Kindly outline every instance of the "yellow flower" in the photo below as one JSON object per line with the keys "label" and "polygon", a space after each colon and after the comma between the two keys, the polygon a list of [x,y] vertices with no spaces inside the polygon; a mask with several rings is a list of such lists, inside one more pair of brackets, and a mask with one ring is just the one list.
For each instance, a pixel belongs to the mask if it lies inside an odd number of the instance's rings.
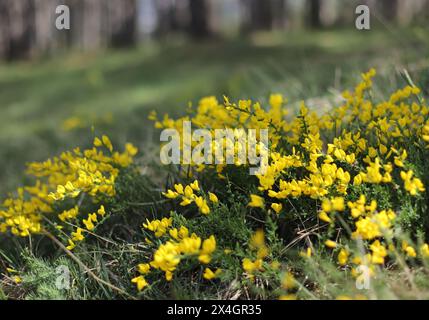
{"label": "yellow flower", "polygon": [[344,211],[345,207],[344,202],[344,198],[340,197],[336,197],[336,198],[331,199],[332,207],[334,211]]}
{"label": "yellow flower", "polygon": [[190,237],[183,239],[179,244],[179,249],[182,253],[190,255],[197,254],[199,251],[201,244],[201,238],[197,237]]}
{"label": "yellow flower", "polygon": [[169,218],[164,218],[160,220],[156,220],[150,221],[146,218],[146,223],[143,224],[143,227],[148,230],[154,232],[155,236],[159,238],[163,236],[171,226],[173,221],[171,217]]}
{"label": "yellow flower", "polygon": [[63,211],[62,213],[58,215],[58,216],[61,221],[71,220],[77,217],[79,211],[77,206],[73,208],[72,209]]}
{"label": "yellow flower", "polygon": [[420,247],[420,251],[423,257],[427,258],[428,256],[429,258],[429,245],[425,243],[426,244],[424,244]]}
{"label": "yellow flower", "polygon": [[194,182],[190,184],[190,186],[193,190],[198,191],[200,191],[199,184],[197,180],[194,181]]}
{"label": "yellow flower", "polygon": [[98,209],[97,213],[101,216],[104,217],[106,212],[105,213],[105,209],[103,205],[100,205],[102,206]]}
{"label": "yellow flower", "polygon": [[415,249],[413,247],[409,246],[405,249],[405,250],[408,256],[411,257],[416,257],[417,254],[416,253]]}
{"label": "yellow flower", "polygon": [[332,221],[332,220],[327,214],[325,211],[321,211],[319,214],[319,218],[323,221],[329,223],[333,222]]}
{"label": "yellow flower", "polygon": [[177,265],[179,264],[181,259],[180,254],[180,250],[179,245],[171,242],[167,242],[167,243],[160,245],[156,252],[154,254],[153,261],[150,262],[151,267],[153,267],[157,269],[161,269],[162,271],[166,272],[166,276],[172,276],[171,272],[175,270]]}
{"label": "yellow flower", "polygon": [[209,238],[203,241],[200,254],[199,257],[199,261],[204,264],[206,264],[210,262],[212,253],[215,251],[216,247],[216,242],[215,238],[212,234]]}
{"label": "yellow flower", "polygon": [[359,174],[355,176],[353,182],[354,185],[361,185],[363,180],[362,176],[363,175]]}
{"label": "yellow flower", "polygon": [[209,214],[210,212],[210,208],[208,206],[207,201],[200,196],[195,198],[195,202],[198,207],[200,212],[203,214]]}
{"label": "yellow flower", "polygon": [[131,156],[135,156],[138,152],[138,150],[134,145],[130,143],[126,143],[125,145],[125,149],[127,153]]}
{"label": "yellow flower", "polygon": [[327,212],[331,212],[332,210],[332,205],[330,200],[328,199],[324,199],[322,202],[322,206],[321,206],[323,211],[326,213]]}
{"label": "yellow flower", "polygon": [[10,267],[6,268],[7,272],[12,273],[18,273],[18,271],[12,268],[8,268]]}
{"label": "yellow flower", "polygon": [[269,249],[265,246],[262,247],[257,250],[257,257],[258,259],[262,259],[269,255]]}
{"label": "yellow flower", "polygon": [[258,229],[252,236],[250,240],[250,247],[253,248],[260,248],[265,246],[265,235],[263,230],[262,229]]}
{"label": "yellow flower", "polygon": [[105,135],[102,136],[102,141],[103,143],[109,150],[111,152],[113,151],[113,147],[111,142],[109,138]]}
{"label": "yellow flower", "polygon": [[150,265],[146,263],[144,264],[140,264],[138,265],[138,269],[139,273],[145,275],[143,274],[147,274],[150,270]]}
{"label": "yellow flower", "polygon": [[402,250],[408,255],[406,256],[413,257],[413,258],[417,256],[415,249],[411,246],[409,245],[407,241],[403,240],[405,241],[402,241]]}
{"label": "yellow flower", "polygon": [[173,277],[173,273],[170,271],[166,271],[165,273],[165,277],[167,281],[171,281]]}
{"label": "yellow flower", "polygon": [[221,269],[217,269],[214,273],[210,268],[206,268],[203,275],[204,279],[211,280],[215,278],[221,273]]}
{"label": "yellow flower", "polygon": [[218,203],[218,201],[219,201],[217,196],[213,193],[209,192],[208,195],[209,193],[209,200],[214,203]]}
{"label": "yellow flower", "polygon": [[264,199],[262,197],[252,194],[251,196],[250,194],[251,200],[251,201],[248,205],[251,207],[257,207],[264,208]]}
{"label": "yellow flower", "polygon": [[301,257],[306,258],[310,258],[312,255],[312,250],[309,246],[305,251],[302,251],[299,253]]}
{"label": "yellow flower", "polygon": [[18,284],[22,283],[22,278],[18,276],[14,276],[13,279],[16,284]]}
{"label": "yellow flower", "polygon": [[281,203],[273,203],[272,202],[271,207],[278,215],[280,213],[283,207]]}
{"label": "yellow flower", "polygon": [[342,266],[343,266],[347,263],[349,254],[346,249],[341,249],[338,255],[338,263]]}
{"label": "yellow flower", "polygon": [[84,240],[84,236],[82,235],[83,229],[81,228],[77,228],[76,232],[72,232],[71,234],[72,236],[72,240],[75,241],[82,241]]}
{"label": "yellow flower", "polygon": [[66,248],[71,251],[72,250],[76,247],[75,243],[70,239],[68,241],[68,246]]}
{"label": "yellow flower", "polygon": [[161,193],[166,197],[170,199],[174,199],[178,197],[179,195],[178,193],[171,190],[169,190],[165,193],[166,192]]}
{"label": "yellow flower", "polygon": [[336,300],[353,300],[352,297],[345,295],[340,295],[336,297]]}
{"label": "yellow flower", "polygon": [[182,184],[176,184],[175,183],[174,188],[178,194],[183,194],[184,192],[184,188]]}
{"label": "yellow flower", "polygon": [[385,247],[381,243],[379,240],[375,240],[370,246],[370,248],[372,252],[372,257],[371,259],[373,264],[384,264],[384,259],[387,255],[387,251]]}
{"label": "yellow flower", "polygon": [[93,143],[95,147],[101,147],[103,144],[101,140],[97,137],[96,136]]}
{"label": "yellow flower", "polygon": [[83,221],[82,221],[88,231],[91,231],[95,229],[95,225],[94,225],[92,220],[91,217],[88,217],[88,219],[83,219]]}
{"label": "yellow flower", "polygon": [[208,203],[204,203],[202,207],[200,209],[201,213],[206,215],[210,213],[210,209],[207,204]]}
{"label": "yellow flower", "polygon": [[137,286],[138,291],[140,291],[144,289],[148,284],[146,280],[143,276],[139,275],[141,276],[136,277],[131,280],[131,282],[136,284]]}
{"label": "yellow flower", "polygon": [[[362,218],[355,222],[356,230],[352,236],[356,238],[360,237],[366,240],[370,240],[382,235],[382,230],[388,231],[392,224],[392,222],[396,216],[394,212],[390,210],[386,211],[384,210],[376,214]],[[352,208],[352,216],[353,214],[353,210],[357,208]],[[364,207],[361,211],[365,209]],[[353,215],[356,217],[357,215]]]}
{"label": "yellow flower", "polygon": [[244,270],[250,274],[251,274],[255,271],[260,270],[262,270],[262,259],[258,259],[253,262],[248,258],[244,258],[242,261],[242,265]]}
{"label": "yellow flower", "polygon": [[331,212],[332,211],[344,211],[345,207],[344,202],[344,198],[340,197],[336,197],[334,198],[328,199],[324,199],[322,202],[322,210],[327,213]]}
{"label": "yellow flower", "polygon": [[183,198],[183,199],[180,203],[181,206],[186,206],[190,205],[193,201],[191,199],[187,198]]}
{"label": "yellow flower", "polygon": [[406,252],[407,256],[412,257],[414,258],[417,255],[415,249],[413,247],[409,246],[407,246],[404,251]]}
{"label": "yellow flower", "polygon": [[326,246],[330,248],[335,248],[337,247],[337,243],[334,241],[330,240],[326,240],[325,243]]}
{"label": "yellow flower", "polygon": [[284,99],[282,95],[280,94],[271,94],[269,98],[269,103],[273,108],[277,108],[281,107],[284,102]]}
{"label": "yellow flower", "polygon": [[419,192],[424,192],[425,190],[424,186],[420,179],[416,178],[412,178],[414,173],[411,169],[407,172],[401,171],[400,176],[401,174],[401,177],[404,181],[404,186],[407,191],[412,195],[414,196]]}
{"label": "yellow flower", "polygon": [[288,272],[284,274],[282,281],[282,287],[283,289],[290,290],[296,287],[296,281],[292,274],[289,272]]}
{"label": "yellow flower", "polygon": [[190,186],[186,186],[184,190],[184,193],[185,197],[190,198],[193,196],[193,190]]}
{"label": "yellow flower", "polygon": [[98,218],[96,213],[93,213],[88,215],[88,220],[90,220],[94,222],[98,222]]}

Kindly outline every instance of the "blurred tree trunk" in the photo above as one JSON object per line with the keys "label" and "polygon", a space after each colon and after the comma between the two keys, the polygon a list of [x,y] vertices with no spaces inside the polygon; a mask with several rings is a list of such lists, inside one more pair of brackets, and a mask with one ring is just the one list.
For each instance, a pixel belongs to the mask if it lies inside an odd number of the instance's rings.
{"label": "blurred tree trunk", "polygon": [[84,31],[83,27],[84,9],[84,5],[86,0],[67,0],[63,3],[68,6],[70,10],[70,30],[67,31],[63,30],[59,31],[63,36],[63,43],[64,47],[78,47],[82,48],[83,40],[82,41]]}
{"label": "blurred tree trunk", "polygon": [[55,10],[57,5],[59,5],[59,0],[35,0],[35,42],[34,46],[37,54],[43,54],[53,50],[54,47],[58,45],[57,40],[55,29],[54,27],[55,23]]}
{"label": "blurred tree trunk", "polygon": [[32,55],[35,38],[35,7],[34,0],[0,0],[0,46],[1,44],[0,53],[4,58],[10,60],[26,58]]}
{"label": "blurred tree trunk", "polygon": [[[242,9],[242,16],[241,31],[245,34],[258,30],[272,30],[274,23],[275,15],[273,12],[273,8],[276,8],[276,6],[281,6],[282,1],[272,0],[241,0],[240,5]],[[277,2],[274,5],[273,2]],[[279,16],[275,17],[279,19]]]}
{"label": "blurred tree trunk", "polygon": [[273,26],[272,0],[250,0],[250,14],[252,29],[261,30],[271,30]]}
{"label": "blurred tree trunk", "polygon": [[280,29],[282,29],[286,27],[287,23],[287,0],[272,0],[273,23],[273,27]]}
{"label": "blurred tree trunk", "polygon": [[189,24],[189,32],[192,37],[197,39],[201,39],[206,38],[212,36],[209,27],[209,10],[208,5],[206,0],[189,0],[190,23]]}
{"label": "blurred tree trunk", "polygon": [[397,5],[397,13],[396,18],[400,26],[406,26],[410,24],[413,20],[415,15],[415,11],[416,4],[419,2],[414,0],[415,1],[399,1]]}
{"label": "blurred tree trunk", "polygon": [[83,31],[81,37],[81,45],[83,49],[87,49],[91,50],[102,47],[105,44],[103,40],[103,18],[105,2],[104,0],[87,0],[83,2],[82,15],[82,27]]}
{"label": "blurred tree trunk", "polygon": [[109,31],[109,45],[117,48],[124,47],[129,47],[135,45],[137,32],[137,9],[136,0],[107,1],[102,0],[104,4],[107,5]]}
{"label": "blurred tree trunk", "polygon": [[162,36],[171,32],[177,31],[183,27],[179,22],[179,18],[178,17],[180,9],[179,10],[177,1],[173,0],[155,0],[155,4],[157,12],[158,19],[158,25],[156,31],[157,36]]}
{"label": "blurred tree trunk", "polygon": [[379,0],[381,12],[384,18],[392,22],[396,20],[398,15],[398,0]]}
{"label": "blurred tree trunk", "polygon": [[319,28],[322,26],[320,14],[321,10],[322,2],[322,0],[310,0],[309,3],[309,23],[312,28]]}
{"label": "blurred tree trunk", "polygon": [[429,18],[429,0],[425,0],[424,4],[423,5],[423,11],[422,18],[420,19],[424,20],[421,22],[428,24]]}
{"label": "blurred tree trunk", "polygon": [[[127,47],[135,44],[137,31],[137,7],[136,0],[109,1],[103,0],[0,0],[0,58],[13,59],[28,58],[34,53],[42,54],[63,47],[78,47],[85,50],[98,48],[108,45],[115,47]],[[70,9],[71,29],[58,31],[55,27],[55,21],[57,17],[55,10],[57,6],[62,4],[67,5]]]}
{"label": "blurred tree trunk", "polygon": [[8,52],[9,44],[9,22],[8,24],[9,19],[7,9],[7,3],[4,1],[0,1],[0,58],[3,59],[7,56]]}

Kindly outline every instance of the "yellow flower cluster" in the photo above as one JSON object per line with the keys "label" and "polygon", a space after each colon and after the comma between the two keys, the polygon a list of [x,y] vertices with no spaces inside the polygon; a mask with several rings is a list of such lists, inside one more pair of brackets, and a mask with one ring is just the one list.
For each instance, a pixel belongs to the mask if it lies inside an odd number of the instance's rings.
{"label": "yellow flower cluster", "polygon": [[[199,210],[201,214],[206,215],[210,213],[210,207],[208,206],[208,202],[204,195],[199,195],[194,192],[201,192],[197,179],[194,182],[188,185],[184,186],[181,184],[174,184],[174,191],[170,189],[162,193],[165,197],[170,199],[174,199],[181,198],[180,206],[187,206],[193,203],[195,203]],[[208,192],[208,200],[214,204],[219,202],[217,197],[214,193]]]}
{"label": "yellow flower cluster", "polygon": [[[208,168],[215,168],[221,178],[225,178],[222,173],[226,166],[224,160],[232,155],[234,158],[235,165],[239,167],[248,164],[240,162],[239,157],[234,157],[236,155],[245,148],[246,154],[249,154],[248,144],[244,145],[239,142],[245,132],[243,129],[254,129],[256,133],[255,141],[256,155],[261,155],[264,151],[263,144],[260,138],[260,129],[280,127],[285,123],[283,117],[287,114],[287,110],[283,108],[285,101],[281,95],[272,95],[270,98],[270,110],[266,111],[260,103],[249,100],[241,100],[237,103],[232,103],[224,96],[224,103],[220,103],[215,97],[208,97],[201,99],[196,109],[189,108],[189,112],[195,115],[191,117],[187,116],[174,120],[165,114],[162,120],[157,118],[156,111],[150,114],[149,119],[155,121],[155,127],[161,129],[175,129],[179,134],[182,140],[184,135],[183,124],[186,121],[190,121],[194,127],[207,130],[211,133],[212,137],[216,137],[215,130],[228,128],[232,130],[233,139],[229,136],[223,138],[222,143],[213,139],[210,144],[210,154],[215,155],[217,160],[216,164],[195,163],[191,160],[191,166],[198,172]],[[270,143],[274,145],[280,141],[281,134],[271,136]],[[223,154],[221,159],[218,159],[216,150],[220,148],[225,148],[227,154]],[[198,145],[200,141],[191,141],[191,147]],[[182,152],[184,143],[179,145]]]}
{"label": "yellow flower cluster", "polygon": [[[81,204],[84,199],[83,194],[88,195],[92,202],[100,202],[105,197],[111,197],[115,195],[115,181],[121,169],[128,166],[133,162],[133,158],[138,151],[132,144],[126,144],[124,153],[114,151],[111,141],[106,135],[101,138],[95,138],[93,148],[82,151],[78,148],[63,153],[58,157],[41,162],[29,163],[27,173],[37,179],[35,185],[19,188],[16,193],[5,200],[0,208],[0,232],[4,233],[10,231],[12,234],[25,237],[33,233],[42,233],[45,227],[43,223],[44,217],[51,219],[58,218],[57,230],[72,225],[76,226],[69,239],[69,249],[74,248],[76,242],[84,240],[83,231],[93,231],[99,217],[103,217],[105,213],[104,206],[100,206],[97,212],[90,214],[81,223],[78,219]],[[75,199],[73,206],[69,209],[57,213],[57,207],[66,199]]]}
{"label": "yellow flower cluster", "polygon": [[47,186],[38,181],[34,187],[28,187],[18,188],[16,196],[11,196],[3,202],[3,209],[0,210],[0,232],[4,233],[8,231],[15,235],[25,237],[30,235],[30,233],[39,233],[42,229],[42,215],[52,213],[53,211],[52,204],[53,200],[49,196],[49,190]]}
{"label": "yellow flower cluster", "polygon": [[[60,157],[40,163],[33,163],[29,165],[28,172],[37,177],[46,177],[51,185],[56,185],[56,191],[49,195],[55,200],[63,200],[66,198],[75,198],[83,192],[87,193],[91,196],[95,196],[100,193],[109,196],[115,196],[114,186],[115,180],[119,172],[119,167],[126,167],[132,163],[133,156],[137,153],[137,149],[131,144],[126,144],[124,153],[113,152],[113,147],[111,141],[107,136],[103,136],[101,140],[95,137],[94,143],[94,147],[83,152],[76,148],[73,152],[63,153]],[[100,149],[104,147],[109,151],[110,155],[107,155]]]}
{"label": "yellow flower cluster", "polygon": [[344,203],[344,198],[340,197],[333,197],[335,198],[328,199],[324,199],[322,202],[322,210],[319,214],[319,218],[323,221],[329,223],[333,222],[331,221],[333,220],[329,217],[329,213],[337,211],[337,212],[342,211],[344,211],[345,208]]}
{"label": "yellow flower cluster", "polygon": [[[396,217],[395,213],[391,210],[385,210],[377,211],[377,203],[374,199],[368,204],[365,196],[361,195],[357,201],[353,202],[348,202],[347,206],[350,212],[350,216],[355,220],[355,230],[352,234],[352,238],[366,241],[367,252],[358,254],[354,253],[352,258],[349,257],[353,254],[347,248],[331,240],[326,240],[325,245],[330,249],[340,248],[337,256],[338,264],[344,266],[349,264],[356,266],[352,268],[352,274],[358,276],[357,272],[355,268],[359,266],[364,265],[368,267],[370,271],[370,275],[374,275],[375,265],[385,265],[385,258],[391,253],[393,257],[395,250],[395,246],[394,221]],[[322,220],[329,223],[333,223],[335,219],[335,215],[328,216],[328,212],[335,213],[333,212],[345,211],[344,201],[339,198],[331,200],[324,200],[322,204],[322,210],[319,216]],[[407,241],[402,241],[401,249],[408,257],[417,258],[417,251],[413,246],[409,245]],[[423,244],[420,248],[421,257],[425,258],[429,257],[429,245]],[[336,202],[337,207],[334,208]]]}
{"label": "yellow flower cluster", "polygon": [[[424,141],[429,135],[429,108],[416,102],[407,105],[406,100],[418,95],[421,91],[417,88],[409,86],[392,94],[388,100],[375,104],[365,94],[371,89],[373,76],[377,73],[373,69],[362,75],[363,81],[355,88],[354,92],[344,92],[344,104],[321,116],[302,105],[298,116],[289,121],[286,119],[285,100],[281,95],[272,95],[269,100],[269,106],[266,110],[259,103],[241,99],[237,104],[232,103],[226,98],[222,105],[213,97],[204,98],[200,102],[192,117],[188,116],[173,121],[166,115],[163,121],[156,120],[156,115],[152,114],[150,118],[156,121],[155,126],[159,128],[174,128],[180,132],[183,121],[191,121],[194,126],[207,129],[224,128],[238,128],[269,129],[270,153],[270,162],[266,173],[258,176],[260,191],[266,193],[272,200],[281,200],[291,197],[307,196],[313,198],[323,198],[334,192],[345,195],[350,185],[390,183],[399,183],[393,176],[402,176],[404,189],[414,196],[425,190],[423,184],[411,169],[405,173],[395,172],[395,168],[405,168],[407,153],[404,147],[404,139],[413,135],[421,136]],[[253,207],[262,207],[266,205],[278,213],[282,210],[282,204],[277,201],[271,203],[252,195],[249,205]],[[172,198],[177,196],[177,190],[166,193]],[[185,196],[181,204],[186,205],[192,200]],[[217,171],[221,173],[225,165],[217,165]],[[204,165],[199,165],[197,171],[203,170]],[[331,141],[321,138],[332,137]]]}
{"label": "yellow flower cluster", "polygon": [[263,266],[263,262],[264,258],[268,256],[269,250],[265,242],[265,235],[263,230],[257,230],[252,236],[250,240],[249,247],[256,255],[256,259],[253,260],[249,258],[244,258],[242,261],[242,265],[244,270],[251,280],[255,271],[262,271],[264,270]]}
{"label": "yellow flower cluster", "polygon": [[[227,97],[222,104],[214,97],[202,98],[195,109],[189,108],[189,115],[175,120],[166,115],[160,121],[154,112],[149,118],[155,121],[155,127],[176,129],[182,135],[182,121],[190,121],[194,127],[212,130],[219,128],[244,129],[269,129],[269,164],[264,174],[257,175],[257,191],[249,195],[248,207],[257,208],[278,214],[286,213],[292,199],[304,198],[316,200],[319,207],[318,218],[334,227],[340,212],[342,220],[352,221],[352,238],[362,240],[366,249],[366,254],[354,256],[348,248],[332,240],[326,240],[326,246],[338,251],[338,263],[343,266],[350,262],[356,265],[363,263],[369,265],[383,265],[394,243],[386,243],[396,236],[394,224],[396,216],[393,210],[378,210],[376,200],[368,201],[363,193],[356,201],[346,201],[357,189],[360,193],[367,188],[375,188],[379,184],[413,197],[420,197],[426,189],[408,155],[414,147],[423,150],[429,148],[429,108],[420,94],[420,89],[411,84],[393,93],[386,99],[376,102],[372,93],[372,80],[377,71],[373,69],[361,75],[362,80],[353,91],[344,91],[342,104],[323,114],[309,110],[303,102],[296,117],[289,118],[285,100],[282,95],[272,94],[266,106],[250,100],[241,100],[233,104]],[[175,185],[173,190],[168,190],[164,195],[169,198],[180,198],[183,206],[195,202],[192,186]],[[243,269],[250,275],[259,270],[263,270],[263,261],[266,247],[262,244],[255,257],[242,260]],[[220,178],[224,177],[225,164],[211,165],[191,164],[191,168],[197,172],[214,169]],[[419,251],[423,257],[429,253],[429,247],[425,244],[418,250],[407,244],[403,244],[402,250],[410,257],[417,256]],[[312,249],[308,249],[302,256],[310,257]],[[244,164],[235,164],[238,171]]]}
{"label": "yellow flower cluster", "polygon": [[[169,228],[171,227],[173,220],[172,218],[164,218],[160,220],[155,220],[151,221],[147,220],[146,221],[143,225],[144,228],[154,233],[155,236],[159,238],[166,234]],[[183,232],[187,234],[186,228]]]}
{"label": "yellow flower cluster", "polygon": [[415,195],[418,193],[416,192],[421,192],[425,191],[423,184],[420,179],[416,178],[413,178],[413,174],[414,174],[412,170],[407,171],[409,172],[401,171],[401,174],[400,172],[401,177],[404,181],[404,187],[411,195]]}
{"label": "yellow flower cluster", "polygon": [[[196,257],[201,264],[210,264],[213,254],[216,249],[216,241],[213,235],[204,240],[194,233],[190,234],[188,229],[184,226],[177,228],[172,227],[173,220],[171,217],[158,220],[148,221],[142,226],[146,229],[152,232],[156,238],[168,236],[168,240],[160,245],[155,251],[152,260],[148,263],[139,265],[138,270],[140,275],[132,279],[132,282],[136,284],[138,290],[140,291],[148,285],[146,278],[149,273],[151,268],[163,271],[165,274],[165,278],[168,282],[172,280],[174,272],[182,260],[187,258]],[[210,280],[216,277],[221,273],[220,268],[213,272],[210,268],[206,268],[203,275],[204,278]],[[147,242],[152,243],[152,242],[147,239]]]}
{"label": "yellow flower cluster", "polygon": [[[105,209],[103,205],[101,205],[97,212],[88,214],[87,219],[82,219],[82,223],[84,227],[76,227],[75,231],[71,232],[71,238],[68,239],[68,246],[66,247],[68,250],[72,250],[76,247],[76,243],[84,241],[85,237],[83,233],[92,232],[95,228],[97,223],[99,223],[99,217],[101,219],[105,217],[106,213]],[[76,212],[77,216],[78,211],[77,207],[70,210]],[[76,216],[74,218],[76,222]],[[78,220],[76,223],[79,224]]]}
{"label": "yellow flower cluster", "polygon": [[[375,264],[384,264],[384,259],[387,255],[387,250],[380,241],[384,236],[392,234],[393,223],[396,216],[392,210],[387,210],[377,211],[377,202],[373,199],[368,205],[366,202],[366,197],[362,194],[357,201],[346,203],[351,217],[354,221],[356,230],[352,234],[352,238],[366,240],[376,240],[369,244],[370,253],[365,257],[365,261],[369,261]],[[325,199],[322,203],[322,210],[318,218],[328,223],[334,223],[336,217],[335,212],[345,211],[346,209],[343,198]],[[338,254],[338,263],[342,266],[346,265],[349,259],[350,252],[347,249],[342,247]],[[333,249],[339,247],[338,243],[328,239],[325,243],[326,246]],[[353,263],[362,264],[362,258],[356,257]],[[343,213],[341,218],[345,217]]]}

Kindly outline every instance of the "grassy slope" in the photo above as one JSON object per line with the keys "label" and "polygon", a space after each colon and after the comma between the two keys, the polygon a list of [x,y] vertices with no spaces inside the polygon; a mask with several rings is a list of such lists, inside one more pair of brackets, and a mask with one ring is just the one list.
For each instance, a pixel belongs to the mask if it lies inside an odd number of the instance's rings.
{"label": "grassy slope", "polygon": [[[82,145],[90,141],[92,122],[96,132],[110,132],[115,141],[130,140],[142,147],[145,142],[155,139],[146,119],[148,111],[152,109],[181,113],[190,101],[196,102],[201,96],[209,95],[259,98],[270,92],[283,92],[293,102],[314,97],[309,103],[319,108],[326,97],[331,97],[354,82],[358,73],[373,65],[391,75],[395,67],[405,66],[419,69],[427,67],[426,55],[429,45],[422,30],[413,30],[402,34],[384,31],[361,32],[355,31],[262,35],[256,35],[250,39],[232,42],[220,42],[190,45],[178,42],[166,44],[149,44],[131,51],[84,54],[75,53],[45,61],[19,63],[11,65],[0,65],[0,182],[0,192],[4,192],[22,182],[24,164],[28,161],[43,159],[71,146]],[[69,132],[60,129],[63,121],[72,116],[88,119],[86,128]],[[113,115],[113,123],[106,124],[101,120],[109,114]],[[396,77],[386,77],[386,84],[396,81]]]}
{"label": "grassy slope", "polygon": [[[412,76],[424,88],[428,88],[428,59],[429,46],[420,33],[408,33],[403,35],[381,32],[366,33],[353,31],[329,32],[324,33],[259,36],[237,42],[213,43],[190,45],[176,43],[160,46],[154,44],[125,52],[110,52],[103,54],[81,54],[75,53],[53,60],[0,66],[0,166],[0,190],[1,194],[22,182],[24,162],[34,160],[43,159],[71,146],[84,145],[90,142],[92,133],[89,127],[70,132],[63,131],[60,126],[64,120],[75,115],[95,121],[95,132],[106,131],[118,142],[130,140],[138,144],[144,153],[147,149],[143,143],[156,139],[155,132],[150,130],[146,118],[149,110],[156,109],[161,113],[165,112],[182,113],[189,100],[195,102],[199,97],[209,94],[258,98],[263,99],[268,92],[281,92],[288,96],[292,104],[305,98],[312,107],[323,107],[325,102],[336,97],[338,92],[354,84],[359,72],[375,65],[383,76],[377,91],[382,95],[384,86],[397,87],[394,70],[403,67],[413,70]],[[195,290],[189,292],[177,289],[177,297],[205,297],[208,293]],[[31,257],[29,253],[20,249],[18,242],[11,242],[15,250],[6,251],[9,257],[16,253]],[[28,263],[36,278],[45,271],[46,265],[32,265]],[[80,270],[70,266],[81,285],[88,281]],[[97,118],[103,118],[110,111],[115,119],[109,124],[99,124]],[[125,275],[132,262],[122,261],[120,266],[128,268],[121,271]],[[101,260],[88,253],[88,265]],[[36,243],[33,249],[38,252],[41,243]],[[89,298],[99,297],[91,291]],[[107,296],[100,289],[100,298]],[[114,257],[121,256],[115,252],[110,252]],[[130,285],[127,276],[125,286]]]}

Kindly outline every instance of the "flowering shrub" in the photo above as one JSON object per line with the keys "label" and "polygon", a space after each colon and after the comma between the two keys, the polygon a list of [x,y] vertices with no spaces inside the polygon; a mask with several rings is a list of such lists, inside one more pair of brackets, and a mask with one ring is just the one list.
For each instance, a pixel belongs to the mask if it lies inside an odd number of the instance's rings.
{"label": "flowering shrub", "polygon": [[[423,159],[427,153],[429,138],[429,109],[420,95],[420,88],[409,86],[395,92],[386,101],[374,102],[371,98],[372,78],[376,75],[373,69],[362,75],[362,81],[353,92],[343,92],[344,104],[322,115],[309,110],[303,103],[297,116],[288,119],[289,112],[281,95],[271,95],[268,108],[263,108],[260,103],[242,99],[237,103],[231,103],[226,97],[224,103],[219,103],[215,97],[203,98],[195,110],[190,109],[190,115],[174,120],[165,115],[160,121],[154,112],[149,118],[155,120],[155,128],[171,128],[180,131],[183,121],[190,121],[195,128],[213,130],[224,127],[235,129],[244,128],[270,128],[269,147],[270,156],[267,173],[257,176],[257,182],[235,179],[233,170],[240,170],[242,163],[237,163],[235,168],[227,168],[225,164],[209,165],[191,163],[190,170],[198,174],[209,174],[213,170],[219,179],[233,180],[233,184],[255,192],[249,195],[248,209],[256,208],[277,219],[281,223],[283,219],[299,220],[301,213],[298,208],[305,208],[305,218],[321,226],[320,236],[327,247],[337,251],[338,265],[350,267],[353,275],[355,268],[363,264],[373,269],[375,265],[385,265],[387,257],[393,257],[398,243],[408,257],[428,257],[427,244],[422,244],[419,251],[398,238],[398,229],[401,225],[395,211],[404,199],[416,206],[427,195],[421,178],[423,171],[415,172],[414,159]],[[255,261],[247,257],[242,260],[243,272],[264,271],[262,261],[268,248],[262,245]],[[176,191],[169,190],[164,196],[173,199],[184,193],[181,185],[175,185]],[[354,249],[348,239],[361,242],[361,253]],[[241,147],[237,140],[227,138],[226,144],[235,145],[235,151]],[[380,199],[383,203],[379,205],[376,198],[386,194],[389,198]],[[184,196],[181,206],[189,204]],[[219,146],[211,144],[212,152]],[[402,217],[403,224],[411,222]],[[330,239],[334,234],[337,240]],[[192,188],[187,187],[191,195]],[[293,225],[299,222],[288,222]]]}
{"label": "flowering shrub", "polygon": [[[77,242],[83,241],[86,234],[93,231],[97,222],[105,218],[106,213],[104,205],[100,204],[115,195],[115,181],[122,168],[129,166],[138,150],[133,145],[127,144],[124,153],[114,152],[111,141],[106,135],[101,138],[95,138],[93,148],[81,151],[78,147],[71,152],[64,152],[58,157],[41,162],[30,163],[27,168],[28,173],[37,179],[35,185],[20,188],[3,203],[4,209],[0,211],[0,233],[9,231],[14,235],[25,237],[34,234],[48,232],[50,224],[43,223],[48,219],[56,230],[60,232],[61,236],[67,238],[69,250],[73,249]],[[87,206],[92,207],[98,205],[93,213],[87,211],[85,220],[83,209]]]}
{"label": "flowering shrub", "polygon": [[[168,234],[167,241],[159,245],[154,254],[153,259],[149,264],[141,264],[137,267],[141,275],[133,279],[132,282],[136,283],[139,290],[142,290],[148,284],[144,276],[150,272],[151,267],[165,272],[165,277],[167,281],[171,281],[174,272],[182,259],[189,258],[196,256],[201,264],[209,264],[212,258],[212,255],[216,248],[216,241],[213,235],[203,241],[196,233],[189,234],[189,230],[184,226],[180,226],[180,228],[172,228],[172,218],[164,218],[161,220],[155,220],[144,224],[144,228],[153,232],[155,237],[158,239]],[[204,276],[207,280],[215,277],[220,271],[220,268],[214,273],[208,268],[206,268]],[[145,238],[147,243],[154,244],[149,238]]]}
{"label": "flowering shrub", "polygon": [[[429,109],[418,87],[409,85],[378,101],[372,94],[372,81],[376,71],[370,70],[354,90],[343,92],[343,104],[324,113],[309,109],[303,102],[297,115],[288,107],[286,99],[280,94],[270,95],[267,105],[249,100],[231,101],[227,98],[221,103],[214,97],[203,98],[195,109],[191,107],[185,117],[173,119],[166,115],[159,119],[154,111],[149,117],[158,129],[175,129],[183,135],[183,122],[190,122],[195,129],[215,130],[228,127],[235,134],[225,138],[222,144],[213,141],[209,147],[213,153],[222,146],[233,146],[227,150],[235,155],[244,147],[238,142],[243,129],[269,129],[268,146],[256,135],[257,153],[269,152],[264,174],[249,175],[250,162],[237,161],[230,165],[223,163],[194,163],[161,168],[170,174],[163,191],[151,190],[150,195],[136,194],[136,189],[145,187],[139,183],[137,170],[130,174],[123,174],[124,169],[131,166],[137,149],[128,143],[124,153],[114,152],[110,140],[105,136],[95,139],[93,148],[85,151],[75,150],[48,161],[28,165],[28,172],[38,179],[34,187],[24,187],[4,202],[4,209],[0,210],[0,231],[25,237],[31,234],[54,232],[67,243],[67,249],[85,255],[85,235],[107,236],[95,229],[110,215],[109,206],[114,201],[123,215],[132,212],[126,228],[134,230],[128,238],[110,239],[106,248],[118,250],[125,246],[119,258],[109,261],[123,287],[134,295],[146,297],[176,297],[177,288],[193,290],[199,284],[207,296],[233,298],[377,298],[375,291],[377,281],[384,281],[390,272],[422,268],[428,272],[429,245],[425,241],[427,228],[428,176],[429,122]],[[125,197],[136,199],[149,197],[150,201],[136,203]],[[358,291],[368,281],[373,291]],[[413,279],[406,279],[415,290]]]}

